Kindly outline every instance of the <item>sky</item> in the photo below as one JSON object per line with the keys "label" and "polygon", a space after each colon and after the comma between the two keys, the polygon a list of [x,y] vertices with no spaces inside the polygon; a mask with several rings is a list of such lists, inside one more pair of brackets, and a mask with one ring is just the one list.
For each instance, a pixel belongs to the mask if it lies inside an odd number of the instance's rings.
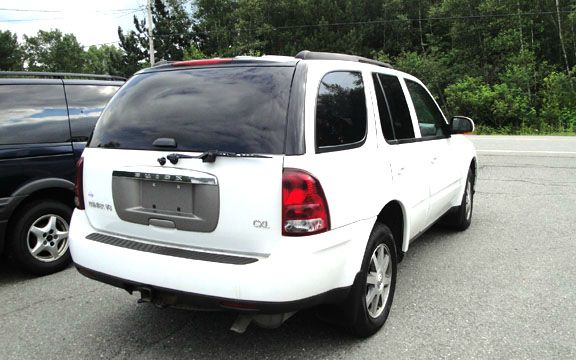
{"label": "sky", "polygon": [[133,17],[135,13],[141,20],[146,14],[145,10],[146,0],[99,0],[93,1],[77,0],[3,0],[0,3],[0,30],[8,30],[18,35],[21,42],[24,34],[31,36],[37,35],[38,30],[60,29],[63,33],[73,33],[81,44],[86,47],[93,45],[108,44],[117,44],[118,40],[117,29],[120,25],[125,31],[133,29]]}

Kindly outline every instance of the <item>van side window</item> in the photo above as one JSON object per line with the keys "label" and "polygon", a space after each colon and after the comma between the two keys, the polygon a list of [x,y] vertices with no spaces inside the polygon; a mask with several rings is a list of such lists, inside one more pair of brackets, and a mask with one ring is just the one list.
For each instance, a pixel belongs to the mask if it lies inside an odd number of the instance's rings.
{"label": "van side window", "polygon": [[94,127],[95,124],[106,104],[119,88],[118,86],[77,85],[70,85],[66,84],[66,97],[67,95],[71,131],[72,137],[77,140],[86,141]]}
{"label": "van side window", "polygon": [[382,87],[378,78],[378,74],[374,73],[372,74],[377,101],[378,109],[382,132],[386,141],[391,141],[397,139],[394,132],[392,120],[390,112],[390,105],[387,100],[382,89]]}
{"label": "van side window", "polygon": [[316,145],[319,152],[338,150],[361,146],[365,139],[367,127],[367,118],[366,101],[362,74],[358,72],[339,71],[326,74],[321,81],[318,93],[316,108]]}
{"label": "van side window", "polygon": [[413,102],[418,120],[420,130],[422,138],[428,137],[445,136],[445,131],[446,123],[442,114],[435,102],[424,87],[414,81],[406,80],[406,84]]}
{"label": "van side window", "polygon": [[70,141],[70,133],[63,85],[50,84],[44,85],[28,85],[0,85],[0,134],[0,145],[44,143],[57,143]]}
{"label": "van side window", "polygon": [[382,130],[387,141],[410,139],[415,138],[414,128],[407,103],[400,81],[396,76],[380,74],[373,74],[374,84],[375,86]]}

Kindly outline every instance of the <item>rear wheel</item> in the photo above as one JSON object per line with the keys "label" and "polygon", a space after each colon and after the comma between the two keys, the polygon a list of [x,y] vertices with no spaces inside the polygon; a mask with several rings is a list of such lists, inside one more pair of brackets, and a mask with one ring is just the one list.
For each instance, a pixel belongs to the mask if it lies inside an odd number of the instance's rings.
{"label": "rear wheel", "polygon": [[68,247],[68,236],[69,226],[72,210],[68,205],[52,200],[44,200],[28,204],[15,215],[17,220],[11,234],[10,249],[13,256],[23,270],[38,275],[46,275],[63,269],[72,261]]}
{"label": "rear wheel", "polygon": [[397,266],[397,257],[394,239],[391,231],[387,226],[377,223],[372,231],[364,257],[361,270],[357,276],[349,296],[344,305],[348,326],[355,334],[361,337],[368,337],[377,332],[384,324],[388,316],[392,303],[395,289]]}

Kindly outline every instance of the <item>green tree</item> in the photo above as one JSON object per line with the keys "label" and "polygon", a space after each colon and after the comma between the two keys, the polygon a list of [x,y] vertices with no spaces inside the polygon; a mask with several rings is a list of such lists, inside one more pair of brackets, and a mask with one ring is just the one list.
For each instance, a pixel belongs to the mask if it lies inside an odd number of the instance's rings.
{"label": "green tree", "polygon": [[121,60],[120,73],[124,76],[129,77],[144,67],[147,62],[147,53],[143,50],[139,37],[133,29],[125,36],[122,28],[118,26],[118,33],[120,41],[120,47],[123,52],[123,56]]}
{"label": "green tree", "polygon": [[495,127],[502,126],[498,122],[498,120],[494,118],[492,108],[496,96],[491,86],[485,83],[481,77],[465,77],[457,81],[446,88],[445,92],[447,103],[453,114],[458,115],[464,115],[472,117],[479,125],[485,125]]}
{"label": "green tree", "polygon": [[569,131],[576,132],[576,68],[573,68],[570,73],[552,71],[543,81],[543,87],[539,95],[542,101],[542,108],[541,115],[546,124],[550,126],[553,130],[560,131]]}
{"label": "green tree", "polygon": [[85,53],[84,69],[83,71],[87,73],[98,74],[120,75],[124,76],[128,75],[122,71],[123,63],[123,57],[124,55],[122,51],[113,45],[101,45],[100,47],[92,46]]}
{"label": "green tree", "polygon": [[23,66],[23,53],[21,48],[18,42],[17,35],[12,33],[9,30],[3,31],[0,30],[0,70],[9,71],[15,71],[22,70]]}
{"label": "green tree", "polygon": [[[428,54],[424,54],[420,55],[414,51],[402,53],[396,57],[392,61],[397,68],[401,70],[409,73],[421,79],[427,86],[439,102],[442,107],[447,109],[447,104],[444,95],[444,90],[451,82],[455,80],[455,75],[447,63],[447,59],[437,52],[433,50]],[[382,61],[387,61],[383,57]]]}
{"label": "green tree", "polygon": [[[193,16],[194,18],[193,30],[200,49],[202,52],[210,56],[224,56],[237,55],[236,50],[237,36],[236,32],[237,24],[240,21],[237,16],[237,9],[238,5],[236,0],[196,0]],[[260,8],[254,8],[254,14],[259,14]],[[257,26],[264,26],[261,23]]]}
{"label": "green tree", "polygon": [[[177,0],[154,0],[152,8],[152,17],[153,27],[152,32],[154,47],[154,53],[156,61],[165,60],[172,61],[184,59],[184,52],[190,48],[193,37],[191,31],[192,21],[191,17],[186,11],[182,2]],[[135,72],[144,66],[149,58],[149,44],[148,25],[145,19],[139,19],[134,15],[134,24],[135,30],[130,30],[127,34],[119,26],[118,31],[121,49],[124,51],[124,70],[127,72]]]}
{"label": "green tree", "polygon": [[82,72],[84,65],[84,50],[73,34],[63,34],[60,30],[56,30],[46,31],[40,30],[36,36],[29,37],[24,35],[25,60],[27,64],[28,69],[34,71]]}
{"label": "green tree", "polygon": [[187,49],[185,49],[183,57],[182,61],[183,60],[191,60],[202,59],[206,58],[206,55],[200,51],[197,47],[192,45]]}

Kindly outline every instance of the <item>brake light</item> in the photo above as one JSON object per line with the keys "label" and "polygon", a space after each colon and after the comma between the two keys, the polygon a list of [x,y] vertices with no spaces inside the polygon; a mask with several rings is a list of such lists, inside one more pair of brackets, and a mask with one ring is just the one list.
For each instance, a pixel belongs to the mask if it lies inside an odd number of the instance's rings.
{"label": "brake light", "polygon": [[74,199],[76,207],[81,210],[85,210],[85,206],[83,192],[83,170],[84,160],[82,156],[76,163],[76,173],[74,190],[75,194],[75,199]]}
{"label": "brake light", "polygon": [[329,212],[325,196],[319,181],[310,174],[302,170],[296,169],[284,169],[282,181],[282,234],[288,236],[302,236],[316,234],[329,230],[330,226]]}
{"label": "brake light", "polygon": [[212,65],[232,62],[233,58],[215,58],[211,59],[206,59],[192,60],[178,61],[173,63],[172,66],[193,66]]}

